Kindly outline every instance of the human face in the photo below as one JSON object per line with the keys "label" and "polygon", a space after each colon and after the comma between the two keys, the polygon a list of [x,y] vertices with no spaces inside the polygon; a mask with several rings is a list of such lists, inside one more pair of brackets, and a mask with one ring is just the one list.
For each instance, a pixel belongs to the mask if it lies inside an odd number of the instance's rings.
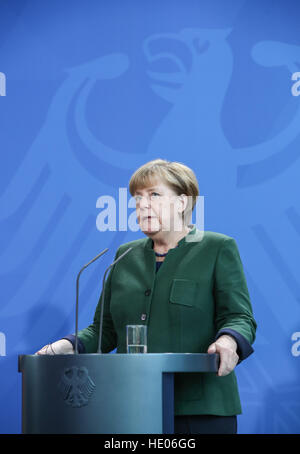
{"label": "human face", "polygon": [[150,186],[145,188],[136,190],[134,197],[136,201],[136,213],[138,222],[142,231],[147,235],[151,235],[161,231],[169,232],[182,230],[182,218],[181,213],[184,208],[184,203],[182,203],[182,197],[177,195],[171,188],[162,181],[160,179]]}

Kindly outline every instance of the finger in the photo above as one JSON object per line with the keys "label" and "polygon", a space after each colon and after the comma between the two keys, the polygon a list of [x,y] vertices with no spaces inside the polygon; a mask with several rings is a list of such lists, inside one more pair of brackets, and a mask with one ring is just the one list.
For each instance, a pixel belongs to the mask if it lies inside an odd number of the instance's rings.
{"label": "finger", "polygon": [[47,355],[48,353],[49,344],[47,345],[46,345],[36,353],[39,355]]}
{"label": "finger", "polygon": [[220,358],[221,362],[220,363],[220,367],[218,373],[219,376],[225,376],[232,372],[236,365],[238,361],[238,357],[235,353],[226,351],[223,350],[221,354],[220,353]]}
{"label": "finger", "polygon": [[216,346],[214,342],[213,344],[212,344],[208,347],[207,352],[208,354],[212,354],[216,353]]}
{"label": "finger", "polygon": [[220,344],[216,343],[215,344],[215,349],[219,354],[219,368],[217,374],[219,376],[227,375],[226,374],[226,372],[228,360],[228,353]]}
{"label": "finger", "polygon": [[226,360],[225,355],[223,351],[219,351],[220,362],[219,363],[219,368],[217,374],[219,376],[223,376],[226,366]]}

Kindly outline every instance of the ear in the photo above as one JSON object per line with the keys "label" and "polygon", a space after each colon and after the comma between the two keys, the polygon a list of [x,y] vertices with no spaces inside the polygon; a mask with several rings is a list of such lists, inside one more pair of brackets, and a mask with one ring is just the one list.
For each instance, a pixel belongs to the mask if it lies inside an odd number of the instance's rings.
{"label": "ear", "polygon": [[180,212],[183,213],[183,212],[186,208],[188,204],[188,196],[186,194],[182,194],[178,196],[178,197],[180,204]]}

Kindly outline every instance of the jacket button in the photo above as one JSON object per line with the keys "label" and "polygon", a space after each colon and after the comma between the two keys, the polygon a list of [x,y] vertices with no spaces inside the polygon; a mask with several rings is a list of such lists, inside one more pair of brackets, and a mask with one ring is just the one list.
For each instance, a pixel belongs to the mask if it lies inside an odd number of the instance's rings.
{"label": "jacket button", "polygon": [[145,295],[148,296],[151,294],[151,289],[148,289],[145,291]]}
{"label": "jacket button", "polygon": [[141,316],[141,320],[144,321],[146,320],[146,314],[142,314]]}

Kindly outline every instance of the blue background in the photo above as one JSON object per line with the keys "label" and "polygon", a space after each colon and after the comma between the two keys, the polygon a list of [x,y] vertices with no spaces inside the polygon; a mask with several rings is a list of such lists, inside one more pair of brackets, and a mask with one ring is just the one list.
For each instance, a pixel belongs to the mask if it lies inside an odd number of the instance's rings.
{"label": "blue background", "polygon": [[205,202],[205,229],[224,233],[236,239],[244,266],[258,329],[254,354],[236,368],[244,414],[238,417],[238,433],[300,433],[300,320],[300,281],[299,277],[300,225],[299,157],[300,135],[300,98],[292,94],[292,74],[300,70],[300,6],[298,1],[251,0],[163,1],[148,0],[30,1],[0,1],[0,71],[6,75],[6,96],[0,96],[0,229],[1,272],[0,330],[6,337],[6,356],[0,356],[0,433],[21,433],[21,377],[17,370],[18,354],[31,354],[47,343],[74,331],[75,278],[79,269],[106,246],[110,251],[81,276],[80,329],[91,322],[101,289],[102,276],[120,244],[144,236],[139,232],[113,231],[101,232],[96,228],[97,198],[109,194],[117,200],[119,187],[127,188],[130,176],[138,166],[156,157],[183,162],[195,170]]}

